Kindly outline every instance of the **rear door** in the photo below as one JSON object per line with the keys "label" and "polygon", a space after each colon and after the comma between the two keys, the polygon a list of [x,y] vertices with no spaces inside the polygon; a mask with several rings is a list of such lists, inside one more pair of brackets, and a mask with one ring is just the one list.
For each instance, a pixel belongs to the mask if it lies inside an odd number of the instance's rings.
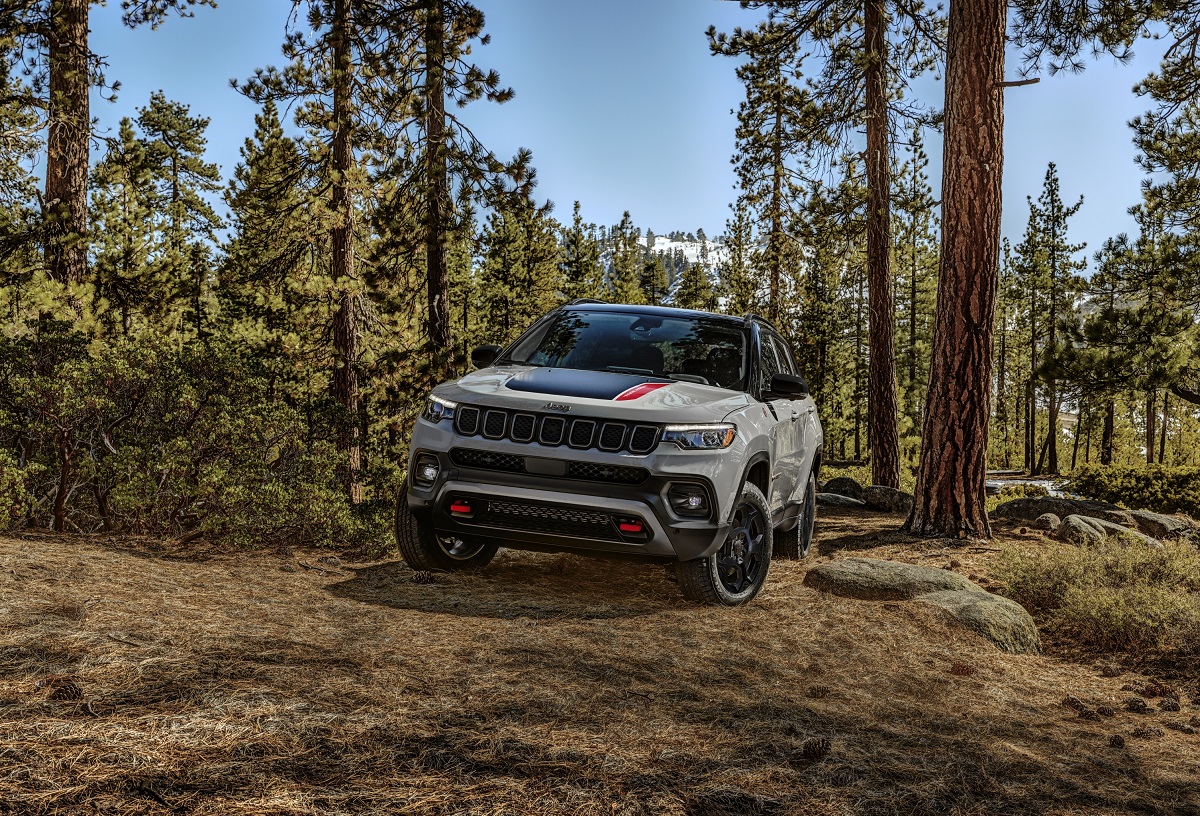
{"label": "rear door", "polygon": [[773,513],[791,502],[796,488],[795,457],[795,428],[792,419],[794,408],[791,399],[773,396],[769,391],[772,375],[785,371],[779,358],[778,347],[771,332],[762,327],[759,333],[759,392],[767,402],[774,421],[770,432],[771,448],[771,485],[768,500]]}

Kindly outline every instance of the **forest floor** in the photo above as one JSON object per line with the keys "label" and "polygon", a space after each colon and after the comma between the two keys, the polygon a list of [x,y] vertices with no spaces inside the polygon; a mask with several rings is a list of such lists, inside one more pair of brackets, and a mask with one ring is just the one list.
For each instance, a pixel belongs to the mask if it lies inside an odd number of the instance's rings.
{"label": "forest floor", "polygon": [[[1159,678],[1184,686],[1183,712],[1126,712],[1122,702],[1152,677],[1128,664],[1117,673],[1106,661],[1045,637],[1044,655],[1005,655],[928,604],[856,601],[825,595],[801,585],[806,569],[830,559],[869,556],[953,568],[989,586],[989,569],[1002,546],[1040,547],[1041,534],[1001,523],[987,546],[910,539],[895,532],[900,517],[821,508],[818,543],[803,563],[774,563],[766,589],[754,603],[738,609],[702,608],[684,601],[661,567],[507,551],[479,575],[416,574],[398,560],[356,562],[344,551],[183,551],[158,542],[107,537],[31,535],[0,538],[0,814],[59,814],[613,814],[667,816],[770,816],[786,814],[1200,814],[1200,735],[1159,727],[1200,714],[1197,678]],[[1068,695],[1116,710],[1110,717],[1085,720],[1063,702]]]}

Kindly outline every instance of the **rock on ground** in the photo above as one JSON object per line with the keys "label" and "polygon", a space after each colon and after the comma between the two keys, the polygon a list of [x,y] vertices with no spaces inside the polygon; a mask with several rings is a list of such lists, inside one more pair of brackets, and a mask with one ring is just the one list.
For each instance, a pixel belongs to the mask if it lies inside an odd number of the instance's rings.
{"label": "rock on ground", "polygon": [[989,640],[1002,650],[1014,653],[1040,652],[1040,641],[1034,620],[1024,608],[1012,601],[989,593],[959,574],[940,569],[868,558],[851,558],[820,565],[807,573],[804,583],[810,587],[836,595],[866,600],[922,600],[941,607],[966,626]]}
{"label": "rock on ground", "polygon": [[1128,527],[1101,519],[1069,514],[1055,532],[1055,538],[1077,544],[1098,544],[1111,537],[1119,538],[1124,537],[1135,539],[1155,547],[1162,546],[1158,540]]}
{"label": "rock on ground", "polygon": [[1040,653],[1040,637],[1032,617],[1021,605],[1009,599],[980,590],[949,590],[920,596],[917,600],[935,605],[945,610],[966,626],[992,642],[1004,651],[1015,654]]}
{"label": "rock on ground", "polygon": [[1032,522],[1043,514],[1050,513],[1062,518],[1072,515],[1077,515],[1100,519],[1125,526],[1132,526],[1134,522],[1130,512],[1113,504],[1105,502],[1055,497],[1025,497],[1008,501],[999,505],[994,512],[993,516],[1013,518]]}
{"label": "rock on ground", "polygon": [[826,482],[822,492],[839,495],[863,501],[863,487],[854,479],[850,477],[842,476],[833,478]]}
{"label": "rock on ground", "polygon": [[880,485],[871,485],[862,489],[862,499],[869,508],[884,512],[907,513],[911,511],[915,499],[912,495],[894,488]]}
{"label": "rock on ground", "polygon": [[825,492],[819,492],[816,496],[817,505],[852,507],[866,507],[865,503],[861,500],[840,494]]}
{"label": "rock on ground", "polygon": [[1164,539],[1187,538],[1193,540],[1200,538],[1200,526],[1193,520],[1189,518],[1167,515],[1144,510],[1130,510],[1129,514],[1140,531],[1157,539]]}
{"label": "rock on ground", "polygon": [[1044,513],[1036,518],[1033,522],[1032,526],[1036,529],[1050,531],[1052,532],[1058,529],[1062,522],[1058,516],[1052,513]]}
{"label": "rock on ground", "polygon": [[908,600],[932,592],[948,590],[981,589],[961,575],[945,570],[870,558],[850,558],[820,565],[809,571],[804,580],[805,585],[836,595],[867,600]]}

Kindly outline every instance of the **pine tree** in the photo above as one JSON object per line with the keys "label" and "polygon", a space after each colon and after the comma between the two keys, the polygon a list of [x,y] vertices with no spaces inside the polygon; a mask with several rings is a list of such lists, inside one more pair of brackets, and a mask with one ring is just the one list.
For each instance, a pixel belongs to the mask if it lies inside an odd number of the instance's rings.
{"label": "pine tree", "polygon": [[613,298],[616,303],[643,304],[643,292],[641,284],[642,272],[642,254],[639,235],[640,231],[634,227],[629,211],[625,211],[620,223],[612,228],[610,235],[611,252],[610,277]]}
{"label": "pine tree", "polygon": [[893,266],[895,273],[898,337],[897,347],[898,379],[904,422],[904,446],[909,459],[915,462],[919,446],[919,437],[928,379],[928,362],[936,295],[938,218],[935,213],[936,206],[925,170],[928,165],[920,128],[914,128],[909,146],[910,157],[895,174],[895,206],[893,210]]}
{"label": "pine tree", "polygon": [[93,225],[93,274],[95,282],[96,311],[112,333],[118,328],[126,335],[130,332],[135,314],[156,315],[160,320],[171,307],[174,293],[160,276],[155,261],[165,253],[154,223],[162,202],[155,181],[155,165],[148,154],[144,141],[138,138],[131,119],[121,119],[117,137],[109,142],[107,153],[96,166],[92,176],[91,221]]}
{"label": "pine tree", "polygon": [[604,269],[600,261],[600,245],[594,224],[584,224],[581,214],[579,201],[575,201],[572,224],[563,231],[561,239],[562,249],[562,273],[564,281],[564,294],[567,300],[582,299],[602,299],[604,295]]}
{"label": "pine tree", "polygon": [[[1082,198],[1072,207],[1065,207],[1060,196],[1056,167],[1052,162],[1047,170],[1042,193],[1036,203],[1029,198],[1030,214],[1026,234],[1016,249],[1015,265],[1018,279],[1028,298],[1029,322],[1029,361],[1031,368],[1026,391],[1026,467],[1031,473],[1058,472],[1058,419],[1062,403],[1057,362],[1064,352],[1060,325],[1064,320],[1073,324],[1074,302],[1084,283],[1074,272],[1085,268],[1085,261],[1073,258],[1084,246],[1067,243],[1068,219],[1077,213],[1082,205]],[[1044,443],[1039,452],[1035,434],[1037,425],[1037,381],[1044,383],[1047,409],[1047,430]]]}
{"label": "pine tree", "polygon": [[493,211],[481,239],[483,251],[479,288],[481,306],[491,338],[503,344],[512,341],[536,319],[561,301],[561,281],[560,252],[556,237],[558,226],[545,211],[535,208],[530,201]]}
{"label": "pine tree", "polygon": [[[82,282],[86,275],[87,192],[91,127],[89,88],[105,84],[102,59],[88,48],[90,6],[97,0],[8,0],[0,5],[0,58],[10,66],[20,65],[32,78],[21,105],[27,109],[39,108],[47,112],[48,119],[43,220],[45,262],[50,278],[62,282]],[[123,24],[132,28],[146,23],[156,28],[172,10],[186,17],[194,5],[216,6],[215,0],[125,0],[121,3]]]}
{"label": "pine tree", "polygon": [[639,284],[642,302],[651,305],[661,305],[668,292],[668,280],[667,271],[661,255],[655,254],[647,254],[643,260]]}
{"label": "pine tree", "polygon": [[722,307],[725,312],[737,315],[745,314],[759,309],[761,285],[758,280],[753,260],[756,248],[748,206],[743,197],[733,206],[734,216],[726,222],[726,234],[723,242],[727,251],[726,259],[718,270],[719,284],[718,299],[724,302]]}

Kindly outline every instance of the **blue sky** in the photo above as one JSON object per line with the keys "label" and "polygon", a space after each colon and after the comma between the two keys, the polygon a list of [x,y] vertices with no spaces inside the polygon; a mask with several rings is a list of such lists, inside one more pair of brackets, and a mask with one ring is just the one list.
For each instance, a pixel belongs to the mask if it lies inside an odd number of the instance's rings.
{"label": "blue sky", "polygon": [[[710,23],[723,30],[754,24],[754,14],[724,0],[501,0],[479,0],[493,41],[473,54],[482,68],[495,68],[517,95],[508,104],[475,103],[463,114],[492,149],[502,156],[528,146],[538,173],[538,198],[554,200],[559,219],[569,219],[573,200],[579,199],[586,220],[613,225],[627,209],[642,229],[722,232],[735,192],[730,157],[734,149],[734,110],[743,96],[731,59],[710,56],[704,32]],[[1138,201],[1140,177],[1126,122],[1147,107],[1129,89],[1157,63],[1158,43],[1139,43],[1133,64],[1118,67],[1110,57],[1092,61],[1081,75],[1044,76],[1039,84],[1007,90],[1004,235],[1019,242],[1028,214],[1026,195],[1038,196],[1048,161],[1057,163],[1064,199],[1072,203],[1082,194],[1086,202],[1070,226],[1073,241],[1087,241],[1089,258],[1106,237],[1134,228],[1125,210]],[[256,106],[229,87],[230,78],[247,79],[257,67],[282,64],[280,46],[291,0],[221,0],[219,9],[200,8],[193,19],[169,19],[158,31],[121,29],[117,2],[92,9],[92,49],[108,57],[108,78],[122,82],[116,104],[95,100],[92,111],[113,134],[122,115],[134,116],[155,89],[191,107],[192,114],[210,117],[208,158],[229,178],[244,139],[252,133]],[[937,136],[928,138],[935,194],[939,187],[941,155]],[[940,107],[941,86],[929,79],[918,89]],[[1009,76],[1015,78],[1017,63],[1010,58]]]}

